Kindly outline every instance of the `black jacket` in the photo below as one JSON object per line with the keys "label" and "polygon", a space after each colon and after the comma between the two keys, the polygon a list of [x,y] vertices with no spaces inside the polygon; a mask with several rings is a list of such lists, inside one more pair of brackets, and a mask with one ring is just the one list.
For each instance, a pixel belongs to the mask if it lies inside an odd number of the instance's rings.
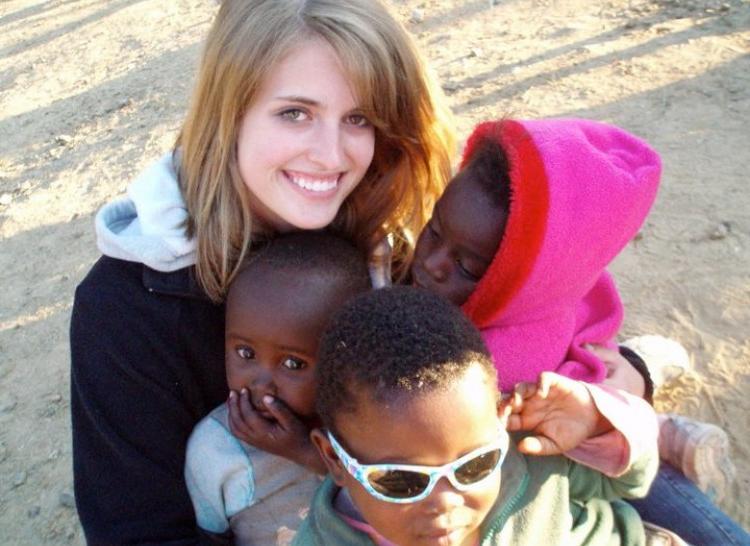
{"label": "black jacket", "polygon": [[74,479],[77,509],[89,544],[151,544],[192,545],[212,543],[198,529],[183,476],[186,442],[195,424],[212,409],[224,401],[228,393],[223,362],[224,307],[210,302],[194,283],[190,268],[162,274],[138,263],[128,262],[104,256],[100,258],[76,290],[71,322],[71,397]]}

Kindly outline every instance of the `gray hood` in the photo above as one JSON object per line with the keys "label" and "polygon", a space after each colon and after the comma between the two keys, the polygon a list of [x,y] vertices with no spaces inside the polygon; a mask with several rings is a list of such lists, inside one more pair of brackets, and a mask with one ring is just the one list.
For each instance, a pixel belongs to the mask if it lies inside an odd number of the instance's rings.
{"label": "gray hood", "polygon": [[195,240],[186,238],[185,225],[188,214],[179,186],[172,153],[168,153],[138,176],[128,189],[126,198],[118,199],[102,207],[96,215],[95,224],[98,248],[105,255],[124,260],[142,263],[157,271],[170,272],[195,264]]}

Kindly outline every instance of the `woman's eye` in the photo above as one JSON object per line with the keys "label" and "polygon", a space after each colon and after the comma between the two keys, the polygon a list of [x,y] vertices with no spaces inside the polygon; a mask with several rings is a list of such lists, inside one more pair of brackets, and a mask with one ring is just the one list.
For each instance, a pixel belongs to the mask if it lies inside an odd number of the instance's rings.
{"label": "woman's eye", "polygon": [[294,357],[287,357],[282,361],[282,365],[288,369],[293,370],[300,370],[306,368],[307,364],[304,360]]}
{"label": "woman's eye", "polygon": [[439,237],[440,235],[437,229],[436,228],[433,220],[430,220],[427,224],[427,228],[429,233],[433,236],[435,237]]}
{"label": "woman's eye", "polygon": [[294,108],[282,111],[278,114],[283,119],[290,121],[302,121],[308,118],[307,113],[300,109]]}
{"label": "woman's eye", "polygon": [[360,114],[353,114],[348,116],[347,120],[349,124],[360,127],[366,127],[370,125],[369,121],[364,115]]}
{"label": "woman's eye", "polygon": [[249,347],[245,346],[241,346],[236,349],[236,351],[239,357],[246,360],[252,360],[255,356],[254,351]]}

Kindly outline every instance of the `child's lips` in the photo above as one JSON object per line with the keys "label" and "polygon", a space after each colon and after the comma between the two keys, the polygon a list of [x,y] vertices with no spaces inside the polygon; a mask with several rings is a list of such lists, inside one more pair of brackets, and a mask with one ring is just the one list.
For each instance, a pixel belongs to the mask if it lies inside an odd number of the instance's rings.
{"label": "child's lips", "polygon": [[438,528],[432,529],[424,533],[421,535],[430,542],[434,542],[436,544],[446,544],[446,545],[455,543],[460,536],[463,528],[461,527],[452,527],[448,528]]}

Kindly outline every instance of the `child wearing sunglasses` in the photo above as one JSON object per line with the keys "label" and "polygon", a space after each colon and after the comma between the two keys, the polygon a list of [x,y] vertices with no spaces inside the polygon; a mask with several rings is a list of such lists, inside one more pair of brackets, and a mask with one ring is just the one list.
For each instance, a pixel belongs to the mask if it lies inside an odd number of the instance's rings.
{"label": "child wearing sunglasses", "polygon": [[537,430],[548,441],[558,442],[565,449],[611,426],[591,394],[599,388],[552,374],[543,374],[539,390],[529,386],[511,405],[517,413],[509,418],[508,406],[500,403],[495,366],[475,326],[458,309],[436,295],[414,287],[398,287],[362,294],[335,315],[321,342],[318,364],[318,412],[325,428],[311,434],[330,474],[317,492],[309,514],[295,539],[295,545],[420,545],[468,546],[498,544],[530,545],[646,544],[644,528],[635,510],[618,498],[644,495],[657,469],[654,414],[641,432],[650,439],[641,451],[631,450],[625,473],[613,479],[564,457],[529,457],[520,452],[541,439],[531,434],[516,447],[505,426],[517,427],[519,419],[545,425]]}
{"label": "child wearing sunglasses", "polygon": [[308,436],[308,429],[319,425],[314,406],[315,392],[314,373],[319,340],[329,317],[351,297],[371,288],[365,257],[348,241],[331,233],[305,231],[280,236],[252,254],[232,283],[226,300],[225,323],[225,362],[227,381],[230,392],[228,402],[215,409],[195,427],[187,446],[185,477],[199,527],[216,542],[221,539],[238,546],[254,544],[273,545],[288,544],[299,524],[325,469]]}

